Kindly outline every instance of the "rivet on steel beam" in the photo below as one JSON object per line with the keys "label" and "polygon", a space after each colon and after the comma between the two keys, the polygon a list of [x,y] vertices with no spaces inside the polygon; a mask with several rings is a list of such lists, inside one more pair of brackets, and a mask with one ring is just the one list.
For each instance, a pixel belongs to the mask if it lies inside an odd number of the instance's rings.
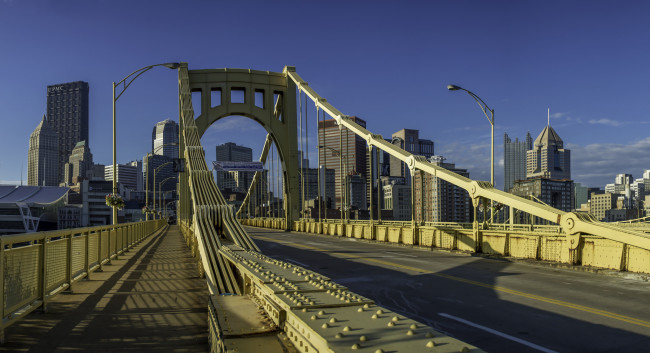
{"label": "rivet on steel beam", "polygon": [[344,335],[340,333],[337,333],[335,336],[335,338],[339,339],[343,337],[344,337]]}
{"label": "rivet on steel beam", "polygon": [[373,353],[384,353],[383,349],[378,349]]}
{"label": "rivet on steel beam", "polygon": [[360,338],[360,341],[363,342],[367,341],[367,337],[364,335],[363,334]]}
{"label": "rivet on steel beam", "polygon": [[312,320],[316,320],[317,318],[317,316],[313,315],[309,318]]}
{"label": "rivet on steel beam", "polygon": [[363,308],[358,308],[357,312],[358,311],[359,312],[363,312],[364,311]]}
{"label": "rivet on steel beam", "polygon": [[330,326],[326,323],[325,322],[322,326],[322,328],[326,328],[325,329],[329,327]]}
{"label": "rivet on steel beam", "polygon": [[369,307],[369,304],[364,304],[363,308],[366,309],[370,308]]}
{"label": "rivet on steel beam", "polygon": [[303,307],[302,312],[307,312],[308,311],[305,307],[304,309]]}
{"label": "rivet on steel beam", "polygon": [[383,310],[380,309],[376,311],[377,315],[379,315],[383,314]]}
{"label": "rivet on steel beam", "polygon": [[360,345],[359,344],[355,344],[353,345],[352,345],[351,349],[356,350],[360,348]]}
{"label": "rivet on steel beam", "polygon": [[331,323],[335,323],[337,321],[335,317],[333,317],[328,321]]}
{"label": "rivet on steel beam", "polygon": [[399,321],[399,318],[396,316],[395,315],[392,319],[393,322],[395,322]]}
{"label": "rivet on steel beam", "polygon": [[426,345],[426,347],[431,348],[435,346],[435,345],[434,341],[429,341]]}
{"label": "rivet on steel beam", "polygon": [[378,318],[377,314],[373,314],[371,318],[373,319],[377,319]]}
{"label": "rivet on steel beam", "polygon": [[347,332],[351,330],[351,327],[349,326],[345,326],[343,330],[345,332]]}
{"label": "rivet on steel beam", "polygon": [[414,335],[414,331],[412,330],[408,330],[406,334],[406,335],[410,336]]}
{"label": "rivet on steel beam", "polygon": [[410,325],[410,329],[416,329],[418,328],[417,324],[414,323]]}
{"label": "rivet on steel beam", "polygon": [[318,315],[324,315],[325,313],[325,312],[321,310],[321,311],[318,312]]}
{"label": "rivet on steel beam", "polygon": [[463,353],[469,352],[471,350],[467,347],[465,346],[461,348],[460,352]]}
{"label": "rivet on steel beam", "polygon": [[396,325],[395,324],[393,321],[390,321],[387,325],[388,327],[392,327]]}

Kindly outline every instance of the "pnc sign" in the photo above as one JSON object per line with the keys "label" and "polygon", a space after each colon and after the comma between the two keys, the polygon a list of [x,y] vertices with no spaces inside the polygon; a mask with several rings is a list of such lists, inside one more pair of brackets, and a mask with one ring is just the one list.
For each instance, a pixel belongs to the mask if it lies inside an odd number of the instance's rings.
{"label": "pnc sign", "polygon": [[48,93],[59,92],[64,90],[64,86],[54,86],[52,87],[48,87]]}

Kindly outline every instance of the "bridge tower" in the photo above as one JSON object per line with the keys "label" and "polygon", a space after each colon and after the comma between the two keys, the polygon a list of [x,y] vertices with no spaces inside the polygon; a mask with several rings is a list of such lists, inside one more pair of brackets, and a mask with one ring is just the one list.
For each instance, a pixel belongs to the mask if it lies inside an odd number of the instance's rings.
{"label": "bridge tower", "polygon": [[288,231],[299,215],[299,167],[296,99],[296,85],[288,76],[288,72],[295,72],[295,67],[286,66],[282,73],[244,69],[227,69],[188,70],[191,92],[200,92],[200,102],[192,102],[194,109],[200,107],[201,114],[195,119],[198,135],[202,136],[212,124],[223,118],[235,115],[250,118],[264,127],[275,143],[281,159],[283,183],[284,187],[283,196],[286,222],[285,226]]}

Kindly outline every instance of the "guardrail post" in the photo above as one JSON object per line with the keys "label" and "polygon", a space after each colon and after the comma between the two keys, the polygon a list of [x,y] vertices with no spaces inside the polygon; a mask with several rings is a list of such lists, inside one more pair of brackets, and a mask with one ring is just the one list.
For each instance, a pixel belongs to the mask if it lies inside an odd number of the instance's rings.
{"label": "guardrail post", "polygon": [[99,266],[97,270],[95,271],[102,272],[103,272],[102,257],[102,243],[101,239],[103,231],[100,229],[97,233],[97,239],[98,244],[97,251],[98,264]]}
{"label": "guardrail post", "polygon": [[84,261],[85,261],[84,265],[86,274],[86,280],[90,280],[90,232],[91,231],[87,230],[84,232],[85,236],[85,257]]}
{"label": "guardrail post", "polygon": [[[111,257],[112,253],[111,244],[111,238],[113,233],[116,232],[116,228],[115,227],[111,227],[108,231],[107,248],[107,256],[108,260],[107,261],[107,265],[111,265]],[[117,258],[117,253],[116,256]]]}
{"label": "guardrail post", "polygon": [[41,276],[39,283],[39,293],[41,297],[42,301],[41,309],[43,313],[47,313],[47,302],[46,298],[47,282],[47,268],[46,264],[47,256],[47,236],[44,236],[42,240],[41,256],[40,267]]}
{"label": "guardrail post", "polygon": [[73,233],[71,230],[68,236],[67,247],[66,254],[67,252],[66,271],[66,282],[68,283],[68,287],[67,291],[72,293],[72,247]]}

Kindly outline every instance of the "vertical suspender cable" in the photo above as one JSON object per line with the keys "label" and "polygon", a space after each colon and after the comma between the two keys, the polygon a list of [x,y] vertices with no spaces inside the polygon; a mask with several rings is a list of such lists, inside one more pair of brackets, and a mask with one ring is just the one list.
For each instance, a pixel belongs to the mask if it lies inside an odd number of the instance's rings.
{"label": "vertical suspender cable", "polygon": [[377,219],[380,224],[381,220],[381,212],[382,208],[381,206],[383,201],[382,198],[382,188],[380,180],[381,170],[380,157],[380,153],[384,153],[378,148],[376,150],[376,154],[377,182]]}
{"label": "vertical suspender cable", "polygon": [[[271,216],[271,194],[270,196],[271,189],[269,181],[270,181],[270,170],[271,166],[270,163],[270,159],[267,159],[266,163],[267,165],[266,182],[267,193],[266,191],[267,206],[266,217],[270,218]],[[269,147],[272,148],[272,146]]]}
{"label": "vertical suspender cable", "polygon": [[[309,160],[309,132],[307,114],[307,104],[305,104],[305,139],[306,137],[305,144],[305,152],[308,163],[306,167],[306,171],[307,173],[305,177],[305,169],[303,169],[303,174],[304,178],[303,183],[306,179],[306,192],[308,196],[310,195],[309,190],[310,192],[309,183],[309,175],[310,171]],[[305,94],[305,99],[307,99],[307,97]],[[303,198],[304,200],[304,195]],[[311,219],[311,214],[310,217]]]}
{"label": "vertical suspender cable", "polygon": [[[326,146],[325,127],[324,120],[321,125],[319,108],[320,107],[316,106],[316,113],[318,125],[317,134],[318,132],[319,144],[318,152],[319,156],[318,174],[319,182],[319,194],[320,196],[318,210],[319,208],[319,223],[321,220],[321,212],[323,201],[323,199],[327,199],[327,154],[320,146]],[[323,161],[322,165],[324,166],[324,180],[320,180],[323,178],[320,175],[320,168],[321,164],[320,159],[321,152],[323,152]],[[324,218],[327,219],[327,202],[325,202],[325,209]],[[322,137],[323,143],[320,142],[321,130],[322,132]],[[323,188],[321,193],[321,183],[323,183]]]}
{"label": "vertical suspender cable", "polygon": [[299,157],[300,159],[300,181],[301,189],[300,187],[301,194],[300,219],[304,218],[305,194],[305,181],[304,174],[305,172],[303,164],[304,157],[303,156],[305,153],[303,142],[303,120],[302,97],[302,91],[299,87],[299,108],[300,112],[299,116],[300,120],[300,132],[299,136],[300,140],[300,147],[301,153]]}
{"label": "vertical suspender cable", "polygon": [[271,218],[274,218],[275,214],[274,204],[275,198],[276,197],[274,188],[273,179],[274,172],[273,157],[273,147],[271,147],[271,158],[269,162],[270,174],[269,180],[270,188],[269,201]]}
{"label": "vertical suspender cable", "polygon": [[278,196],[278,200],[276,206],[276,218],[280,218],[282,209],[282,203],[280,202],[283,197],[281,185],[281,161],[280,154],[278,149],[276,149],[275,154],[277,155],[275,159],[275,167],[276,177],[275,181],[276,185],[276,189]]}
{"label": "vertical suspender cable", "polygon": [[343,158],[342,154],[343,152],[342,125],[339,125],[339,188],[340,190],[339,194],[340,200],[339,204],[340,214],[340,221],[343,222],[344,202],[344,198],[343,193],[345,188],[343,183]]}

